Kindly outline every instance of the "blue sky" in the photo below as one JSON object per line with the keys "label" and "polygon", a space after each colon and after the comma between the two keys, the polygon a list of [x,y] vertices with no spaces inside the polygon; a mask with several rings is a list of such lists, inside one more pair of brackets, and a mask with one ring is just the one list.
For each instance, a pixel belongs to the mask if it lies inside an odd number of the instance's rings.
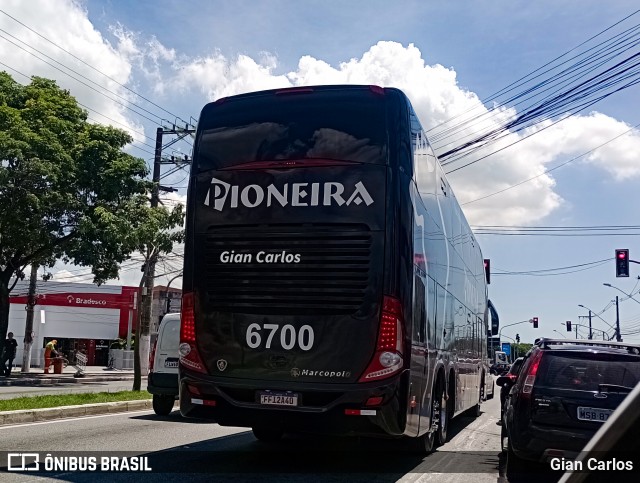
{"label": "blue sky", "polygon": [[[635,11],[635,1],[460,1],[226,1],[110,1],[58,2],[0,0],[0,8],[119,82],[108,80],[26,30],[9,18],[0,14],[0,27],[114,91],[130,96],[121,83],[181,117],[196,116],[205,103],[217,97],[262,88],[309,83],[336,82],[372,83],[401,87],[410,96],[424,125],[432,127],[533,70]],[[471,224],[553,226],[637,225],[639,203],[636,189],[640,175],[640,133],[636,131],[586,160],[582,158],[539,179],[481,202],[464,205]],[[639,123],[640,85],[611,97],[576,117],[449,177],[459,200],[467,202],[528,178],[584,152]],[[539,316],[541,328],[535,331],[525,324],[503,330],[505,335],[531,341],[540,335],[553,336],[565,320],[578,321],[578,315],[587,315],[578,303],[599,311],[619,292],[601,285],[610,282],[626,292],[634,291],[640,267],[632,265],[630,279],[615,279],[613,260],[595,268],[559,276],[493,276],[489,294],[498,308],[503,325]],[[631,248],[631,257],[640,260],[639,236],[562,237],[478,235],[485,257],[491,258],[493,270],[522,271],[562,267],[613,258],[614,248]],[[55,78],[87,105],[130,128],[139,143],[130,152],[149,159],[142,142],[151,144],[157,125],[88,90],[0,38],[0,57],[18,72]],[[628,299],[619,304],[622,329],[640,327],[640,304]],[[138,285],[138,270],[122,271],[123,282]],[[176,186],[184,186],[184,172],[167,179]],[[601,314],[611,324],[615,319],[615,307]],[[131,97],[130,101],[150,108],[145,101]],[[639,13],[626,26],[640,24]],[[63,267],[77,277],[78,268]],[[604,323],[594,320],[594,327],[607,328]],[[20,83],[27,80],[10,71]],[[189,153],[187,144],[179,148]]]}

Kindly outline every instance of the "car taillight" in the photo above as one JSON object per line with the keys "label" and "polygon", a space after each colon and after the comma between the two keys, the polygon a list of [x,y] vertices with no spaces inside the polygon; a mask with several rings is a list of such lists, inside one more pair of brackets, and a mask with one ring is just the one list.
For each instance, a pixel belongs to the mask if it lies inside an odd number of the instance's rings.
{"label": "car taillight", "polygon": [[149,360],[149,372],[152,372],[154,367],[154,363],[156,350],[157,346],[158,340],[156,339],[150,353]]}
{"label": "car taillight", "polygon": [[191,370],[205,374],[207,373],[198,352],[196,345],[195,319],[194,306],[194,295],[191,291],[183,294],[182,301],[180,335],[180,344],[179,348],[180,364]]}
{"label": "car taillight", "polygon": [[542,357],[542,351],[537,351],[532,357],[532,359],[527,371],[523,386],[522,393],[523,397],[530,398],[532,392],[536,377]]}
{"label": "car taillight", "polygon": [[398,299],[388,296],[384,296],[375,354],[364,373],[358,382],[367,382],[388,377],[398,372],[403,366],[403,319],[401,305]]}

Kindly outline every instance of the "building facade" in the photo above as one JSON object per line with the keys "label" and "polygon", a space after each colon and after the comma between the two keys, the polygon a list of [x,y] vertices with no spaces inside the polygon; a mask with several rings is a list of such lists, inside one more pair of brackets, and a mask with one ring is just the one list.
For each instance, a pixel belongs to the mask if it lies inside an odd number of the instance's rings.
{"label": "building facade", "polygon": [[[75,352],[81,351],[87,355],[87,365],[107,365],[109,347],[120,339],[126,340],[134,329],[137,318],[136,303],[139,291],[137,287],[120,286],[38,281],[32,334],[31,367],[42,367],[44,360],[44,347],[52,338],[58,341],[57,347],[69,361],[74,361]],[[10,298],[9,331],[13,332],[18,344],[18,352],[14,361],[16,365],[22,365],[26,320],[26,311],[28,283],[19,283],[13,290]]]}

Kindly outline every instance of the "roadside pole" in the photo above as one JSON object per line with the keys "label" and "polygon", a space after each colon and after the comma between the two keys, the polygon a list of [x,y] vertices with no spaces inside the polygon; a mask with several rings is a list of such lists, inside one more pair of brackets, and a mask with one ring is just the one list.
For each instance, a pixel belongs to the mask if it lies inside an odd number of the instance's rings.
{"label": "roadside pole", "polygon": [[24,340],[23,353],[21,371],[23,373],[30,373],[31,352],[33,341],[33,330],[34,308],[36,301],[36,292],[37,278],[38,264],[34,262],[31,266],[29,288],[27,304],[25,308],[26,312],[26,318]]}

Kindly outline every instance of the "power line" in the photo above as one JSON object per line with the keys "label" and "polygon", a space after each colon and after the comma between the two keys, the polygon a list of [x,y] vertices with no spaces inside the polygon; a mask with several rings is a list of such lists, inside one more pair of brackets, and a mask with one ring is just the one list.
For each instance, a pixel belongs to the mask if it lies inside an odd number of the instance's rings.
{"label": "power line", "polygon": [[640,127],[640,122],[628,130],[617,136],[597,146],[592,149],[570,159],[550,169],[546,169],[541,173],[535,176],[522,181],[503,189],[481,197],[461,204],[461,206],[469,204],[491,197],[509,190],[545,175],[546,174],[562,167],[593,152],[602,147],[633,131],[636,128]]}
{"label": "power line", "polygon": [[[474,110],[479,107],[484,107],[485,104],[496,99],[501,95],[512,91],[516,88],[525,84],[525,80],[534,74],[545,68],[586,44],[627,20],[640,12],[640,9],[633,12],[617,22],[601,31],[567,51],[522,77],[503,88],[495,92],[486,98],[480,101],[473,107],[468,109],[464,112],[454,116],[427,131],[428,132],[448,123],[466,113]],[[542,73],[550,72],[547,70]],[[540,76],[535,76],[534,79]]]}
{"label": "power line", "polygon": [[578,236],[582,237],[599,236],[639,236],[640,225],[626,225],[618,226],[612,225],[606,226],[566,226],[562,227],[556,226],[537,227],[533,226],[496,226],[487,225],[483,226],[472,226],[475,236],[486,235],[515,236],[560,236],[569,237]]}
{"label": "power line", "polygon": [[88,63],[62,47],[48,38],[9,14],[0,8],[0,12],[13,20],[41,38],[64,52],[85,65],[95,71],[137,96],[154,106],[177,119],[188,124],[188,122],[159,105],[113,78],[107,74]]}
{"label": "power line", "polygon": [[[611,259],[605,259],[576,265],[561,267],[546,269],[522,271],[509,271],[496,268],[493,270],[497,270],[491,275],[502,276],[510,275],[508,276],[552,276],[569,274],[591,269],[602,265],[605,263],[609,263]],[[569,270],[569,269],[577,268],[577,270]]]}
{"label": "power line", "polygon": [[[559,64],[534,77],[530,74],[495,94],[495,98],[518,87],[523,90],[478,116],[465,119],[454,126],[444,129],[431,137],[432,142],[437,142],[469,128],[484,118],[488,121],[492,117],[498,116],[504,119],[475,133],[463,135],[464,142],[460,140],[457,146],[439,155],[443,166],[447,166],[513,134],[555,117],[555,121],[490,153],[447,172],[451,173],[475,163],[505,149],[570,117],[620,91],[640,83],[640,52],[632,52],[613,65],[606,65],[639,45],[640,25],[636,25]],[[503,105],[513,102],[517,105],[530,100],[530,105],[523,108],[521,112],[510,116]],[[528,83],[575,60],[563,70],[527,87]],[[583,43],[579,47],[634,15],[637,11]],[[544,66],[551,65],[566,53]]]}

